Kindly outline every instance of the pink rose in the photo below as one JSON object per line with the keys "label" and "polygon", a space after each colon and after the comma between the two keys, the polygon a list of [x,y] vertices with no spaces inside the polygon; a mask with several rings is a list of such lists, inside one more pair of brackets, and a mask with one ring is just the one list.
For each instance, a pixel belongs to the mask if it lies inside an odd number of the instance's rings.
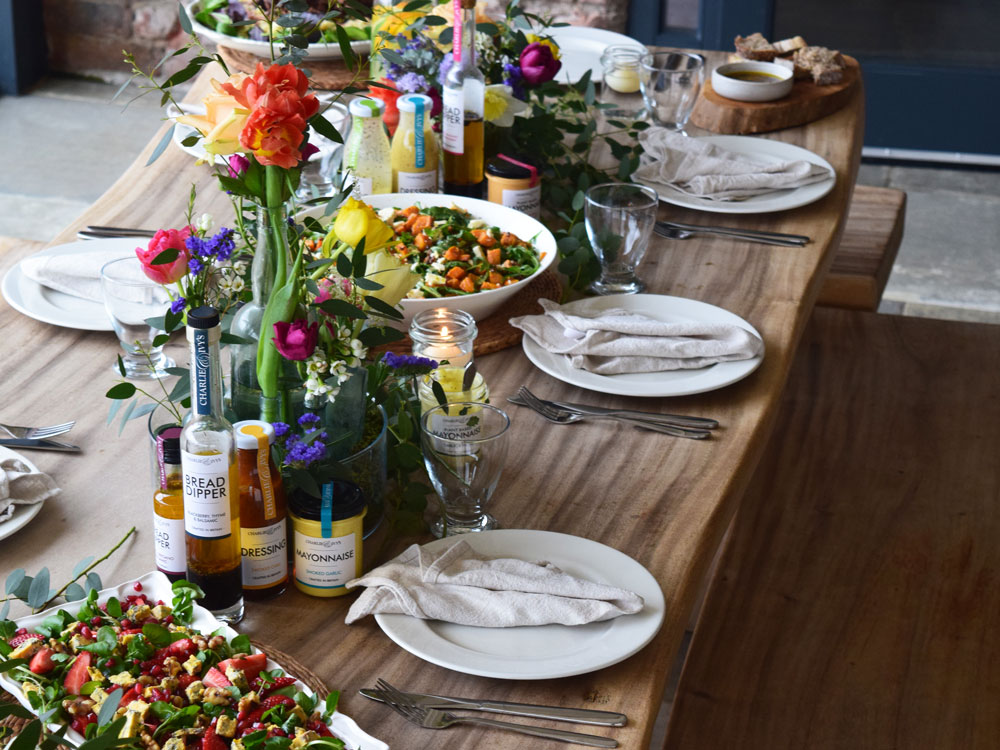
{"label": "pink rose", "polygon": [[[179,230],[170,229],[158,230],[149,243],[147,249],[136,248],[136,254],[142,265],[145,275],[159,284],[166,285],[177,281],[187,274],[190,256],[186,245],[186,241],[193,229],[189,226]],[[162,253],[169,249],[176,249],[178,253],[176,259],[168,263],[153,264],[153,261]]]}
{"label": "pink rose", "polygon": [[523,49],[519,57],[519,61],[523,78],[527,85],[534,86],[552,80],[561,67],[561,62],[555,59],[550,46],[537,42],[533,42]]}
{"label": "pink rose", "polygon": [[319,327],[317,323],[308,324],[303,318],[290,322],[274,322],[274,334],[273,341],[278,352],[286,359],[300,361],[307,359],[313,352],[317,345]]}

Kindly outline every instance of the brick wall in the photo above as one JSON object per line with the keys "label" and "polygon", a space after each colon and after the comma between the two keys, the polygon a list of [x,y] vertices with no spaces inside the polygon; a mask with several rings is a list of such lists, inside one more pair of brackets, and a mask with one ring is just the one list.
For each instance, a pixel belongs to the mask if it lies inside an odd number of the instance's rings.
{"label": "brick wall", "polygon": [[[43,0],[50,67],[54,71],[90,76],[116,82],[128,77],[131,71],[122,61],[122,49],[132,52],[143,70],[151,69],[167,51],[183,45],[187,38],[178,25],[177,0]],[[524,0],[522,7],[540,15],[551,15],[572,24],[598,27],[620,32],[625,31],[628,0]],[[164,69],[168,73],[184,65],[183,58],[172,58]],[[502,7],[502,0],[489,0],[490,9]]]}

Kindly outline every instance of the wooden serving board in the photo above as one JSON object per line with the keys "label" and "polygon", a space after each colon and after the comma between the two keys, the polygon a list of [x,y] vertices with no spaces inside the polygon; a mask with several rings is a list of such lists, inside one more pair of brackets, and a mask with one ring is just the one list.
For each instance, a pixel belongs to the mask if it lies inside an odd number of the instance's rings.
{"label": "wooden serving board", "polygon": [[722,134],[747,134],[768,132],[801,125],[820,119],[838,110],[848,102],[860,84],[861,76],[858,60],[844,55],[845,67],[843,80],[838,84],[819,86],[808,79],[796,81],[790,93],[781,99],[767,102],[743,102],[722,97],[712,89],[710,78],[705,82],[689,121],[698,127]]}

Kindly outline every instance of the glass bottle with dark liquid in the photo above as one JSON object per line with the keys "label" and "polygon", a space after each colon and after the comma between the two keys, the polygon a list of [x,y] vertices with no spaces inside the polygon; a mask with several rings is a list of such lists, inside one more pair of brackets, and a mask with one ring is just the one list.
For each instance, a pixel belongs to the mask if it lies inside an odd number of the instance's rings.
{"label": "glass bottle with dark liquid", "polygon": [[188,312],[187,337],[191,345],[191,380],[192,416],[181,432],[181,456],[184,478],[184,503],[187,579],[201,587],[207,596],[199,602],[224,622],[238,622],[243,616],[243,603],[241,565],[239,488],[234,430],[223,415],[222,394],[222,376],[219,351],[220,329],[218,311],[211,307],[199,307]]}
{"label": "glass bottle with dark liquid", "polygon": [[444,155],[444,193],[482,198],[484,182],[484,119],[485,85],[483,74],[476,67],[474,42],[475,26],[475,0],[453,0],[455,24],[453,35],[453,63],[447,74],[443,88],[442,138]]}

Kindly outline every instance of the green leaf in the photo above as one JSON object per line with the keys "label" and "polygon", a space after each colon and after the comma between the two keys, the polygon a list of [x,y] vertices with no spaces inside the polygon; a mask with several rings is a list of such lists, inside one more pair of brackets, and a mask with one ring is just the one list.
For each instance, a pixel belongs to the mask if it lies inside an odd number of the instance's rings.
{"label": "green leaf", "polygon": [[367,296],[365,299],[366,303],[375,311],[380,313],[385,316],[396,320],[402,320],[403,316],[401,312],[394,307],[374,296]]}
{"label": "green leaf", "polygon": [[132,397],[136,392],[136,387],[133,383],[124,382],[116,385],[107,391],[106,396],[107,398],[116,399],[127,399]]}
{"label": "green leaf", "polygon": [[448,403],[446,394],[440,383],[436,380],[432,379],[431,382],[433,394],[438,404],[443,406]]}
{"label": "green leaf", "polygon": [[453,28],[449,26],[440,33],[438,37],[438,42],[443,45],[446,45],[452,43],[453,37]]}
{"label": "green leaf", "polygon": [[6,661],[0,661],[0,673],[7,672],[21,666],[28,664],[28,659],[11,659]]}
{"label": "green leaf", "polygon": [[149,403],[139,406],[130,413],[127,418],[129,420],[133,420],[147,415],[156,409],[160,405],[155,402],[153,403]]}
{"label": "green leaf", "polygon": [[220,343],[234,345],[251,345],[257,343],[252,340],[232,333],[222,333],[220,336]]}
{"label": "green leaf", "polygon": [[5,593],[8,597],[17,590],[26,576],[26,571],[22,568],[17,568],[8,575],[5,582]]}
{"label": "green leaf", "polygon": [[586,198],[585,193],[581,190],[579,190],[574,194],[571,205],[574,211],[578,211],[582,209],[585,203]]}
{"label": "green leaf", "polygon": [[321,310],[329,315],[347,317],[353,319],[363,319],[366,317],[363,311],[359,309],[345,300],[333,299],[329,299],[318,305]]}
{"label": "green leaf", "polygon": [[160,141],[155,148],[145,166],[151,165],[163,152],[171,140],[176,126],[176,122],[169,127]]}
{"label": "green leaf", "polygon": [[0,621],[7,619],[10,609],[10,601],[4,601],[3,605],[0,609]]}
{"label": "green leaf", "polygon": [[[104,588],[100,577],[96,572],[91,572],[87,574],[85,587],[88,591],[95,590],[99,591]],[[110,614],[111,609],[109,605],[108,610]],[[119,608],[119,615],[120,617],[120,606]]]}
{"label": "green leaf", "polygon": [[189,64],[184,68],[176,72],[160,85],[161,88],[166,89],[189,80],[199,73],[202,66],[198,64]]}
{"label": "green leaf", "polygon": [[118,432],[120,436],[126,424],[131,417],[131,415],[138,405],[138,400],[132,400],[127,405],[121,419]]}
{"label": "green leaf", "polygon": [[43,567],[34,578],[29,588],[27,604],[34,609],[39,608],[47,602],[49,598],[49,591],[50,575],[47,567]]}
{"label": "green leaf", "polygon": [[343,140],[342,136],[335,126],[321,114],[317,114],[309,120],[309,125],[314,131],[330,140],[342,144]]}
{"label": "green leaf", "polygon": [[86,596],[86,592],[80,584],[74,582],[69,584],[68,584],[65,590],[64,595],[67,601],[76,601],[84,599]]}
{"label": "green leaf", "polygon": [[123,689],[119,687],[112,691],[104,701],[98,714],[97,719],[98,726],[102,727],[109,723],[113,718],[119,706],[120,701],[123,694]]}
{"label": "green leaf", "polygon": [[385,288],[382,284],[369,278],[364,277],[354,278],[354,283],[358,288],[369,291],[375,291]]}
{"label": "green leaf", "polygon": [[169,630],[161,625],[154,623],[146,623],[142,629],[142,633],[152,644],[158,648],[162,648],[168,646],[171,642],[171,635]]}
{"label": "green leaf", "polygon": [[120,374],[123,378],[127,375],[123,360],[120,354],[117,357],[117,368]]}
{"label": "green leaf", "polygon": [[395,341],[399,341],[406,337],[406,333],[397,329],[390,327],[382,327],[372,326],[361,331],[357,338],[367,347],[370,348]]}
{"label": "green leaf", "polygon": [[169,340],[170,337],[169,334],[164,333],[156,335],[152,341],[152,346],[156,348],[164,346]]}
{"label": "green leaf", "polygon": [[35,750],[41,735],[42,726],[41,722],[36,720],[31,722],[24,726],[18,735],[6,746],[6,750]]}
{"label": "green leaf", "polygon": [[349,69],[355,68],[355,56],[351,46],[351,41],[343,27],[339,23],[336,27],[337,40],[343,57],[344,65]]}
{"label": "green leaf", "polygon": [[167,248],[162,251],[151,261],[151,265],[162,265],[174,262],[179,257],[179,251],[175,248]]}
{"label": "green leaf", "polygon": [[244,653],[249,654],[253,652],[252,645],[248,636],[241,634],[232,639],[230,645],[234,654],[235,653]]}
{"label": "green leaf", "polygon": [[337,256],[336,263],[337,271],[343,278],[351,278],[353,266],[350,258],[346,254],[342,253]]}
{"label": "green leaf", "polygon": [[[20,718],[29,719],[33,717],[32,713],[18,703],[0,703],[0,718],[8,716],[14,716]],[[23,663],[26,660],[15,660]]]}
{"label": "green leaf", "polygon": [[194,33],[192,24],[187,12],[182,3],[178,3],[179,15],[179,22],[182,29],[185,33],[190,35]]}
{"label": "green leaf", "polygon": [[125,723],[126,717],[122,716],[107,726],[103,733],[83,743],[79,746],[79,750],[106,750],[109,748],[129,744],[133,741],[126,739],[119,739],[118,735]]}

